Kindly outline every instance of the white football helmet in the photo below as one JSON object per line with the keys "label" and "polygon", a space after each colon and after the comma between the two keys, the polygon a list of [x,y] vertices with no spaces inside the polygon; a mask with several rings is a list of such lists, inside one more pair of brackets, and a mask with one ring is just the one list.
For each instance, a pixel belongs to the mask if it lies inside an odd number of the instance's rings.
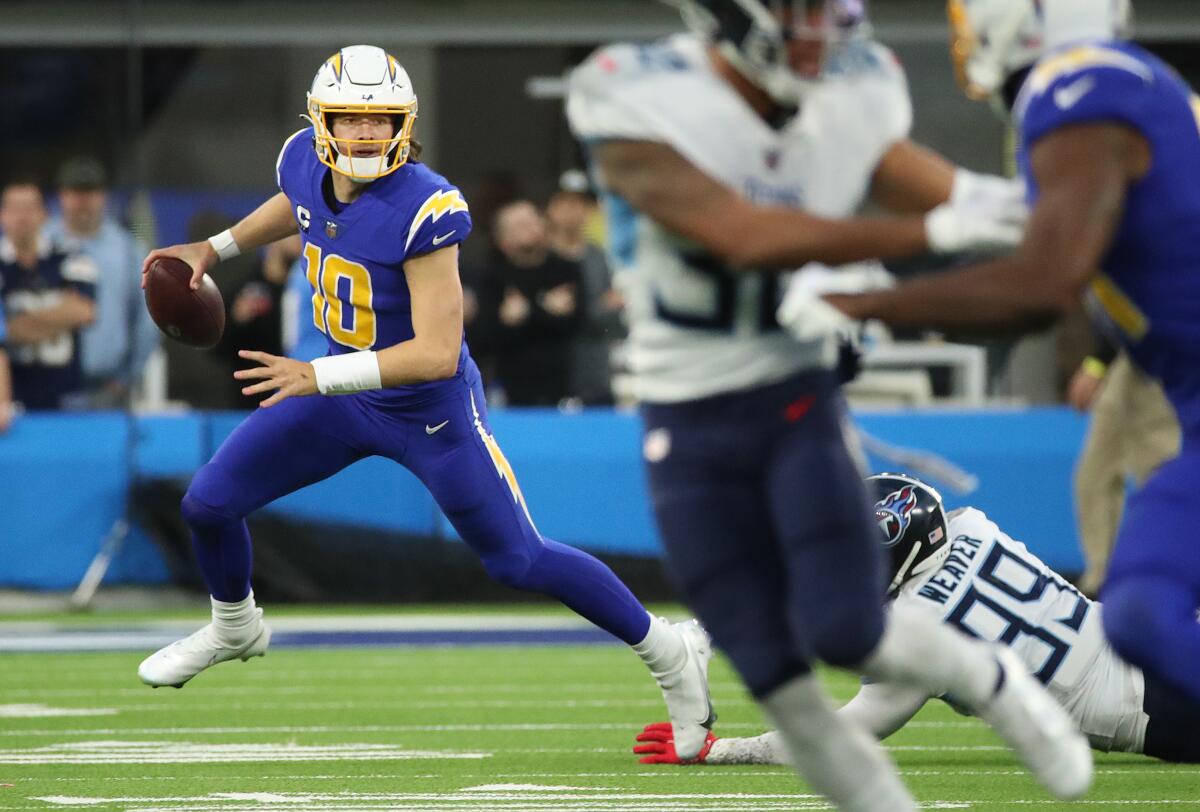
{"label": "white football helmet", "polygon": [[997,98],[1012,75],[1032,65],[1047,51],[1073,42],[1120,39],[1128,36],[1132,13],[1131,0],[948,0],[948,13],[952,35],[952,56],[960,86],[969,97],[979,100]]}
{"label": "white football helmet", "polygon": [[[404,165],[409,159],[412,131],[417,115],[418,104],[409,76],[394,56],[375,46],[356,45],[344,48],[325,61],[318,70],[307,96],[307,118],[315,128],[314,149],[322,163],[357,182],[368,182],[389,174]],[[329,116],[339,113],[382,114],[391,116],[395,124],[391,138],[379,140],[338,139],[333,136]],[[378,145],[380,153],[367,157],[353,157],[352,149],[366,145]]]}
{"label": "white football helmet", "polygon": [[723,56],[743,75],[783,107],[797,107],[821,78],[821,68],[812,75],[802,75],[793,69],[789,56],[788,42],[798,40],[821,42],[825,45],[823,59],[827,63],[830,50],[852,39],[862,38],[868,33],[866,0],[665,0],[679,9],[689,29],[709,39]]}

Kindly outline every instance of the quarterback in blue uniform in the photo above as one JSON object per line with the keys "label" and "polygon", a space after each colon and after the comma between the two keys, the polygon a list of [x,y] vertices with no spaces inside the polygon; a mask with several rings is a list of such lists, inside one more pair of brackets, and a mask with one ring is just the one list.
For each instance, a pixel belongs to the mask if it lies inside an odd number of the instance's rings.
{"label": "quarterback in blue uniform", "polygon": [[548,594],[635,648],[658,680],[672,717],[688,735],[702,742],[712,718],[705,673],[710,651],[705,633],[694,622],[672,626],[650,615],[606,566],[590,555],[542,537],[534,526],[513,471],[490,432],[479,372],[463,340],[462,292],[458,272],[458,246],[472,230],[468,208],[459,190],[417,160],[411,134],[418,107],[408,76],[393,56],[371,45],[344,48],[321,65],[308,98],[309,127],[294,134],[285,142],[276,166],[280,192],[230,230],[203,242],[157,250],[147,256],[146,269],[158,256],[182,257],[194,270],[194,286],[216,261],[300,232],[312,297],[311,318],[328,339],[329,354],[310,363],[246,350],[240,355],[260,365],[236,373],[247,395],[270,393],[195,476],[181,504],[213,604],[213,623],[148,657],[138,672],[147,684],[179,686],[212,663],[264,654],[271,636],[250,591],[251,546],[244,518],[257,508],[371,455],[386,456],[402,464],[422,480],[464,541],[477,552],[490,576],[515,588]]}
{"label": "quarterback in blue uniform", "polygon": [[1020,135],[1020,163],[1034,207],[1023,246],[1011,257],[949,274],[915,280],[886,293],[828,298],[852,319],[877,318],[898,326],[989,329],[1023,328],[1048,322],[1071,308],[1082,295],[1097,326],[1124,347],[1139,366],[1160,380],[1183,428],[1182,450],[1129,499],[1103,593],[1105,633],[1120,656],[1200,702],[1200,548],[1196,544],[1195,515],[1200,493],[1200,100],[1174,70],[1141,48],[1120,40],[1130,11],[1126,0],[953,0],[950,7],[961,77],[970,95],[1000,99],[1011,109]]}

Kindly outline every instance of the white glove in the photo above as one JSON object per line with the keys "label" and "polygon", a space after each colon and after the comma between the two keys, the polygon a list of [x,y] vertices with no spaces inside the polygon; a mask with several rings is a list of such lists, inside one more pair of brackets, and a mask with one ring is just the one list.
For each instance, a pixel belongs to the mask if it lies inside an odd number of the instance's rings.
{"label": "white glove", "polygon": [[895,282],[879,262],[850,265],[837,269],[818,263],[810,263],[790,276],[783,299],[776,313],[777,322],[800,341],[810,341],[831,336],[844,336],[857,334],[858,323],[824,300],[823,295],[835,293],[859,293],[867,290],[891,287]]}
{"label": "white glove", "polygon": [[950,200],[928,213],[925,220],[927,240],[932,251],[936,253],[954,253],[976,249],[1012,248],[1021,242],[1029,212],[1025,197],[1025,187],[1022,181],[972,173],[963,169],[957,169],[955,176]]}

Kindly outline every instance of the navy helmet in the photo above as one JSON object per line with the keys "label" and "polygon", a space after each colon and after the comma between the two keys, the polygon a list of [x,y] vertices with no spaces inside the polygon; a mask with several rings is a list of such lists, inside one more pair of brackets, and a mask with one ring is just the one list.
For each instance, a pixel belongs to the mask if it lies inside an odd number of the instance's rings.
{"label": "navy helmet", "polygon": [[939,566],[948,552],[949,536],[948,526],[941,496],[933,487],[912,476],[896,473],[883,473],[869,477],[866,481],[870,495],[874,503],[874,515],[880,529],[883,544],[890,554],[890,561],[888,595],[894,595],[904,583]]}
{"label": "navy helmet", "polygon": [[708,38],[735,68],[784,107],[796,107],[820,77],[821,70],[801,74],[793,68],[789,55],[788,42],[799,40],[821,43],[819,64],[829,57],[829,50],[839,43],[861,36],[867,29],[867,0],[665,0],[679,9],[690,29]]}

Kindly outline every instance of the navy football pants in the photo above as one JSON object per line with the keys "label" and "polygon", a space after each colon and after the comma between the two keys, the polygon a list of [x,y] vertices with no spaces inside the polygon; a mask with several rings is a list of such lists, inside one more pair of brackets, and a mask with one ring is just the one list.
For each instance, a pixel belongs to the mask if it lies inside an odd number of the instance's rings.
{"label": "navy football pants", "polygon": [[861,473],[847,449],[843,432],[846,410],[834,374],[820,370],[755,390],[685,403],[643,406],[646,458],[655,512],[667,551],[670,571],[683,597],[731,659],[752,692],[760,698],[794,677],[809,672],[813,658],[844,667],[860,664],[876,648],[884,628],[883,596],[885,589],[882,553]]}
{"label": "navy football pants", "polygon": [[478,370],[469,362],[463,376],[424,403],[382,407],[360,395],[290,398],[270,408],[254,411],[226,440],[211,460],[196,473],[181,506],[193,534],[194,547],[210,593],[220,601],[241,601],[250,591],[251,546],[244,518],[253,511],[295,490],[323,479],[370,455],[386,456],[405,466],[422,481],[464,541],[480,556],[489,576],[514,588],[548,594],[628,644],[640,643],[649,630],[649,618],[643,607],[606,565],[586,553],[542,537],[533,525],[512,469],[491,434]]}

